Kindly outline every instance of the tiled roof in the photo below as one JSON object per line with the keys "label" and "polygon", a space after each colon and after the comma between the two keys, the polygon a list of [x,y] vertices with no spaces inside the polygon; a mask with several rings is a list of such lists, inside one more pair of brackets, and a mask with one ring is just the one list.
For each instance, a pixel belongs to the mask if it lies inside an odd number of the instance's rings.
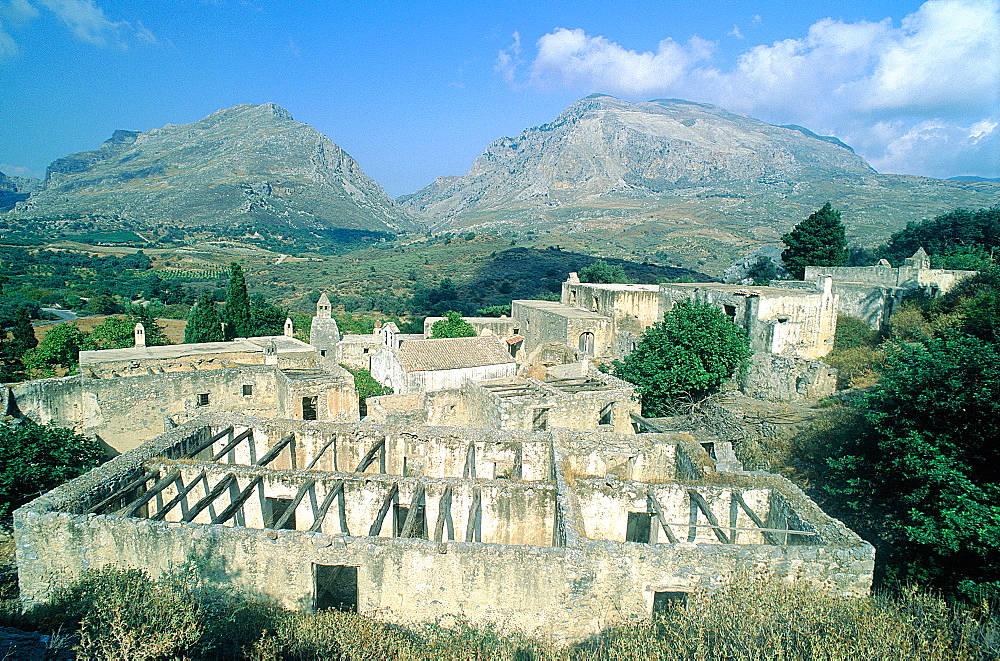
{"label": "tiled roof", "polygon": [[502,340],[495,336],[413,340],[403,343],[398,350],[398,356],[406,372],[457,369],[511,363],[515,362]]}

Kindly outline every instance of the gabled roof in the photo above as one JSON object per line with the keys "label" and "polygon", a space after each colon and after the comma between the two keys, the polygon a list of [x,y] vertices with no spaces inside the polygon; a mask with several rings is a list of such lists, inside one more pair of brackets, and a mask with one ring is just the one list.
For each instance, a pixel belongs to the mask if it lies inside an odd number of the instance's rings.
{"label": "gabled roof", "polygon": [[417,340],[410,340],[402,344],[397,353],[402,366],[407,372],[443,370],[506,364],[515,362],[501,339],[496,336],[472,337]]}

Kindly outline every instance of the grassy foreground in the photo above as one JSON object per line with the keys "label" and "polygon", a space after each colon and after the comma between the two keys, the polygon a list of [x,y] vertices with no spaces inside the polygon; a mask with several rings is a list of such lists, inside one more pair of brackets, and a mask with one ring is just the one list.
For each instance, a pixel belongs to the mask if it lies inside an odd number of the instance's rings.
{"label": "grassy foreground", "polygon": [[611,627],[589,640],[569,646],[527,636],[499,625],[475,626],[459,619],[407,628],[382,623],[368,616],[330,611],[302,614],[212,589],[191,586],[172,576],[155,580],[138,570],[109,568],[88,573],[79,585],[62,593],[50,604],[21,615],[17,600],[0,601],[0,625],[48,631],[76,632],[76,650],[79,659],[218,659],[287,660],[476,659],[503,660],[748,659],[990,659],[1000,654],[1000,631],[987,607],[955,607],[915,589],[893,598],[882,596],[859,599],[835,598],[804,585],[784,585],[746,574],[721,591],[692,594],[686,604],[652,620]]}

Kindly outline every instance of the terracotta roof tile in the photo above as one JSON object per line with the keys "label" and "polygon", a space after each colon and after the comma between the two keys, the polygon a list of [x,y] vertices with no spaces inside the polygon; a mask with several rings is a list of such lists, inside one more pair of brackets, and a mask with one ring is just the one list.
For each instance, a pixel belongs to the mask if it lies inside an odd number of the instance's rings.
{"label": "terracotta roof tile", "polygon": [[410,340],[402,344],[397,353],[406,372],[455,369],[511,363],[515,362],[501,339],[496,336],[414,340]]}

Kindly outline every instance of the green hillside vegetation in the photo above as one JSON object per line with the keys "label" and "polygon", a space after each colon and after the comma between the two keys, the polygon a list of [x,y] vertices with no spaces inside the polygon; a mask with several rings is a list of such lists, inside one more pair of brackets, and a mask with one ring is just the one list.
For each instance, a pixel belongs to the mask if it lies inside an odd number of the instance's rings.
{"label": "green hillside vegetation", "polygon": [[923,247],[930,256],[933,267],[976,270],[992,263],[994,249],[1000,247],[1000,206],[975,210],[960,208],[917,223],[910,223],[903,229],[893,234],[884,246],[876,251],[877,256],[888,259],[895,267],[902,264],[903,259],[911,256],[918,248]]}

